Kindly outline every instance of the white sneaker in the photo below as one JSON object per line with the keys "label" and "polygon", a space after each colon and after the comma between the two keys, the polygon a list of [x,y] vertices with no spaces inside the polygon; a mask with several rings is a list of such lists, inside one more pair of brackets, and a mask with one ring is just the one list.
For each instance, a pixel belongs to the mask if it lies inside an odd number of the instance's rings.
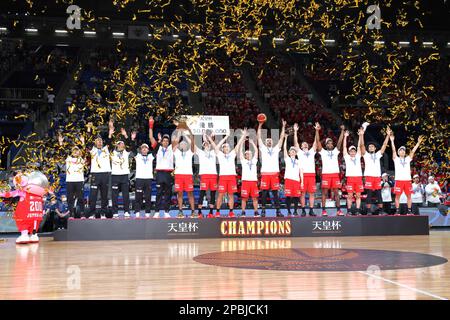
{"label": "white sneaker", "polygon": [[95,216],[93,215],[88,218],[89,219],[95,219]]}
{"label": "white sneaker", "polygon": [[155,212],[155,214],[153,216],[153,218],[159,218],[159,211]]}
{"label": "white sneaker", "polygon": [[37,243],[39,242],[39,238],[37,234],[34,234],[30,236],[30,243]]}
{"label": "white sneaker", "polygon": [[117,214],[113,214],[113,218],[118,218],[119,216],[118,212]]}
{"label": "white sneaker", "polygon": [[26,235],[20,235],[16,240],[16,244],[25,244],[30,243],[30,238],[28,234]]}
{"label": "white sneaker", "polygon": [[125,218],[129,218],[130,216],[131,215],[127,212],[124,213]]}
{"label": "white sneaker", "polygon": [[106,216],[103,216],[102,214],[101,219],[106,219]]}
{"label": "white sneaker", "polygon": [[171,218],[171,217],[169,213],[170,212],[164,212],[164,218]]}
{"label": "white sneaker", "polygon": [[145,213],[145,217],[148,218],[151,216],[150,213]]}
{"label": "white sneaker", "polygon": [[140,212],[135,212],[135,218],[139,218],[140,216]]}

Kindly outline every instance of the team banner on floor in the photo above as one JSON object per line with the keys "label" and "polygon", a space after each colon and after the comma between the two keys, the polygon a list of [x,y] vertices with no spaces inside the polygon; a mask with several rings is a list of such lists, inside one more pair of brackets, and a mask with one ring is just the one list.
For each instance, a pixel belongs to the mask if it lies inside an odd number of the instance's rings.
{"label": "team banner on floor", "polygon": [[202,135],[207,132],[211,132],[217,135],[226,135],[230,133],[229,120],[229,116],[200,115],[185,115],[181,118],[191,130],[194,135]]}

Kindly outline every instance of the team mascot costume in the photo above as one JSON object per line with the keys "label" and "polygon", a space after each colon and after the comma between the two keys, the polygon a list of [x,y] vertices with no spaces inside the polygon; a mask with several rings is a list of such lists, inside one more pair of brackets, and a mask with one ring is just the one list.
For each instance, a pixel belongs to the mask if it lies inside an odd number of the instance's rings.
{"label": "team mascot costume", "polygon": [[15,190],[6,192],[0,192],[0,196],[5,198],[20,197],[20,199],[17,205],[14,216],[17,227],[21,234],[16,240],[16,244],[20,244],[35,243],[39,242],[39,238],[37,234],[38,229],[43,216],[43,195],[47,193],[49,189],[49,184],[48,180],[44,174],[38,171],[34,171],[27,173],[22,173],[20,172],[14,176],[14,182]]}

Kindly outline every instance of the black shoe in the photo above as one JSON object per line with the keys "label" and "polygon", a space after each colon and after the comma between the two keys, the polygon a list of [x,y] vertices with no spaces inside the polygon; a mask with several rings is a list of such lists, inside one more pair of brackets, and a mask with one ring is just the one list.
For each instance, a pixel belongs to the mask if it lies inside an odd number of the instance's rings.
{"label": "black shoe", "polygon": [[277,212],[276,215],[276,217],[284,217],[284,216],[281,212]]}
{"label": "black shoe", "polygon": [[261,212],[261,217],[265,217],[266,216],[266,212],[264,211]]}
{"label": "black shoe", "polygon": [[302,210],[301,217],[305,217],[306,216],[306,212],[304,208]]}
{"label": "black shoe", "polygon": [[259,217],[260,215],[256,210],[254,213],[254,217]]}
{"label": "black shoe", "polygon": [[308,216],[316,216],[316,215],[311,207],[308,214],[310,215]]}
{"label": "black shoe", "polygon": [[243,217],[247,216],[246,215],[245,211],[244,213],[243,211],[240,216]]}
{"label": "black shoe", "polygon": [[180,218],[184,218],[184,216],[183,211],[179,210],[177,217]]}

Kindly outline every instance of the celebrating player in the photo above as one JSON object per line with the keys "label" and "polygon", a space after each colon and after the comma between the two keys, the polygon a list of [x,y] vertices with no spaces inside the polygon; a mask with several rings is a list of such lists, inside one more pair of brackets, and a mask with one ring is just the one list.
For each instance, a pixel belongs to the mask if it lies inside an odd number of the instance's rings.
{"label": "celebrating player", "polygon": [[194,138],[191,131],[189,129],[189,138],[185,136],[183,141],[179,142],[181,135],[181,130],[177,130],[177,133],[172,141],[172,147],[174,148],[175,166],[175,192],[177,192],[178,207],[179,209],[178,217],[180,218],[184,217],[182,209],[183,201],[183,191],[187,192],[189,202],[191,209],[191,217],[202,217],[200,216],[194,216],[195,206],[193,192],[194,189],[193,184],[193,176],[192,161],[194,153]]}
{"label": "celebrating player", "polygon": [[265,139],[265,143],[262,142],[261,129],[264,122],[259,122],[257,132],[258,144],[261,157],[261,183],[260,187],[262,191],[261,200],[262,209],[261,216],[264,217],[266,212],[266,201],[270,191],[272,194],[275,202],[276,214],[278,216],[282,216],[280,209],[280,204],[278,191],[279,189],[279,155],[285,134],[286,121],[282,120],[282,128],[279,140],[277,145],[273,146],[273,140],[270,138]]}
{"label": "celebrating player", "polygon": [[406,148],[402,145],[398,150],[398,156],[395,146],[394,142],[395,138],[392,131],[390,137],[392,149],[392,155],[395,167],[395,188],[394,186],[395,201],[396,215],[400,215],[400,205],[399,200],[402,193],[404,192],[407,198],[407,214],[410,215],[412,214],[412,209],[411,193],[412,189],[410,164],[413,158],[416,151],[423,140],[422,136],[418,137],[418,141],[407,157],[406,154]]}
{"label": "celebrating player", "polygon": [[285,180],[285,188],[286,204],[288,211],[288,216],[292,216],[291,208],[292,200],[294,203],[294,216],[298,216],[298,204],[300,195],[302,190],[304,186],[303,179],[303,168],[300,166],[299,161],[296,157],[297,155],[297,150],[295,147],[291,147],[288,153],[287,146],[287,136],[284,142],[284,150],[285,172],[284,178]]}
{"label": "celebrating player", "polygon": [[380,150],[376,152],[376,146],[374,142],[368,143],[367,148],[367,153],[364,141],[364,133],[361,137],[361,153],[364,159],[365,169],[364,168],[365,183],[365,187],[367,194],[366,205],[369,212],[373,203],[374,196],[377,200],[377,207],[378,207],[374,213],[379,214],[383,207],[383,203],[381,195],[381,169],[380,160],[384,153],[386,149],[387,145],[389,141],[389,137],[391,133],[391,129],[388,127],[386,130],[386,136],[382,146]]}
{"label": "celebrating player", "polygon": [[[309,148],[308,142],[302,142],[301,147],[299,146],[297,133],[299,128],[297,122],[294,125],[294,145],[297,150],[297,156],[299,160],[303,173],[304,178],[303,183],[304,187],[301,191],[301,203],[302,211],[301,216],[306,216],[305,205],[305,196],[307,192],[309,195],[309,210],[308,214],[311,216],[316,216],[313,210],[314,204],[314,197],[316,190],[316,183],[315,160],[315,156],[317,148],[316,137],[311,148]],[[318,130],[315,130],[315,135],[318,136]]]}
{"label": "celebrating player", "polygon": [[151,195],[153,176],[153,161],[155,158],[153,154],[149,153],[150,149],[146,143],[143,143],[138,150],[140,151],[135,157],[136,168],[135,181],[135,199],[134,208],[136,217],[140,217],[140,212],[143,205],[143,199],[145,199],[145,217],[149,217],[151,208]]}
{"label": "celebrating player", "polygon": [[152,116],[149,119],[149,136],[151,143],[153,149],[157,149],[156,156],[156,180],[157,186],[156,205],[155,203],[156,211],[153,218],[159,218],[160,210],[164,210],[164,218],[170,218],[169,209],[170,211],[170,203],[172,194],[173,180],[172,174],[174,167],[173,149],[170,143],[171,141],[170,137],[166,134],[162,136],[158,135],[158,143],[155,139],[153,133],[154,120]]}
{"label": "celebrating player", "polygon": [[238,143],[234,149],[231,149],[229,144],[224,142],[227,140],[228,136],[226,136],[216,145],[211,137],[207,136],[210,143],[213,147],[217,156],[219,163],[219,193],[216,205],[216,217],[220,217],[220,210],[225,193],[229,194],[228,195],[229,212],[228,217],[234,217],[233,207],[234,209],[234,193],[237,192],[237,188],[235,164],[236,152],[245,138],[243,134]]}
{"label": "celebrating player", "polygon": [[[363,192],[362,170],[361,165],[361,137],[364,133],[364,131],[361,127],[358,131],[359,140],[358,138],[358,147],[350,146],[347,152],[347,139],[350,133],[347,129],[344,134],[343,145],[343,152],[346,169],[346,173],[345,174],[346,178],[347,198],[347,214],[350,214],[352,203],[353,197],[355,197],[356,207],[356,213],[357,215],[361,214],[361,192]],[[338,213],[338,215],[343,215],[342,213]],[[356,215],[353,212],[352,215]]]}
{"label": "celebrating player", "polygon": [[[113,218],[107,210],[108,202],[108,197],[109,181],[111,173],[110,151],[109,150],[108,145],[113,132],[113,121],[109,120],[109,133],[104,146],[104,142],[101,136],[97,136],[94,142],[94,145],[89,152],[91,156],[91,163],[90,170],[91,174],[90,181],[89,206],[89,212],[87,213],[87,217],[91,216],[95,211],[95,218],[101,218],[100,212],[96,211],[96,205],[98,192],[100,191],[101,205],[101,211],[104,212],[107,218]],[[88,133],[91,133],[91,126],[88,126]]]}
{"label": "celebrating player", "polygon": [[217,169],[216,164],[217,160],[215,152],[211,150],[211,146],[206,135],[203,135],[203,150],[195,146],[194,152],[198,156],[199,160],[200,189],[200,193],[198,203],[198,216],[203,216],[201,211],[203,206],[203,200],[208,190],[210,191],[210,195],[209,208],[208,218],[213,218],[213,211],[215,203],[215,199],[217,187]]}
{"label": "celebrating player", "polygon": [[[242,216],[245,217],[246,211],[245,213],[247,201],[251,196],[253,202],[254,214],[255,217],[259,216],[258,211],[258,198],[259,194],[257,173],[258,153],[257,146],[253,140],[249,140],[250,145],[253,147],[254,155],[250,149],[243,152],[244,147],[244,143],[241,143],[239,150],[239,156],[242,168],[242,183],[241,187],[242,209]],[[244,135],[248,135],[246,131],[244,131]]]}
{"label": "celebrating player", "polygon": [[[327,212],[325,209],[325,204],[326,198],[330,189],[334,194],[338,215],[343,215],[343,214],[340,208],[340,199],[338,190],[341,186],[341,183],[339,175],[339,168],[338,157],[342,143],[345,127],[341,124],[341,132],[337,143],[337,147],[334,147],[333,141],[330,137],[325,140],[325,148],[322,148],[322,145],[320,141],[320,135],[316,133],[316,138],[317,150],[318,150],[322,160],[322,215],[327,217]],[[317,122],[315,127],[316,131],[320,131],[321,127]]]}

